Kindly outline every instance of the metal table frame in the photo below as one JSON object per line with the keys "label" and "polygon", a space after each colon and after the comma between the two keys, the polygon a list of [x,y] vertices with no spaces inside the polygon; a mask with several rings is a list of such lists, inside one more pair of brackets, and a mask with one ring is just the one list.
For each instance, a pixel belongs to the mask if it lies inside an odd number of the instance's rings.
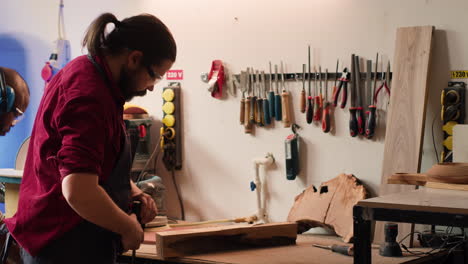
{"label": "metal table frame", "polygon": [[354,264],[369,264],[372,262],[371,257],[371,225],[372,221],[381,221],[400,222],[420,224],[437,225],[460,227],[468,227],[468,214],[445,213],[424,211],[406,210],[382,208],[372,208],[358,205],[353,208],[354,228]]}

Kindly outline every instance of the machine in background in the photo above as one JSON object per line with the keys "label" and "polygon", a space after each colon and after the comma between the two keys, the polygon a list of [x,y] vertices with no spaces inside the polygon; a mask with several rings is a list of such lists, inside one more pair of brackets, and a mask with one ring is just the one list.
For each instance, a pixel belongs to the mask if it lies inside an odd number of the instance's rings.
{"label": "machine in background", "polygon": [[166,215],[167,212],[165,204],[165,193],[166,189],[162,182],[162,180],[159,176],[155,175],[155,167],[147,166],[151,159],[151,153],[153,152],[151,148],[151,134],[150,129],[152,124],[152,120],[149,116],[146,110],[140,107],[126,104],[124,108],[124,119],[127,131],[130,135],[134,159],[130,177],[142,191],[150,195],[155,202],[158,209],[158,215]]}

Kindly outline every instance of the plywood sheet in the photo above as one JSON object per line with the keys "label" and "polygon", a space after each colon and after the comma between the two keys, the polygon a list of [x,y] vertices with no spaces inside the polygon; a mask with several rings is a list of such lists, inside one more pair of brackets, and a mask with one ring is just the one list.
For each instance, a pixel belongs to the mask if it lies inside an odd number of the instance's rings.
{"label": "plywood sheet", "polygon": [[[395,185],[387,184],[387,177],[397,172],[418,173],[420,169],[424,129],[425,114],[427,98],[428,76],[434,26],[421,26],[419,27],[406,27],[397,29],[396,41],[393,65],[393,73],[391,85],[391,94],[389,110],[387,121],[383,165],[379,195],[407,191],[415,188],[411,186]],[[383,222],[377,222],[375,232],[375,242],[383,242]],[[410,230],[407,223],[406,227],[400,226],[400,234],[407,234]]]}

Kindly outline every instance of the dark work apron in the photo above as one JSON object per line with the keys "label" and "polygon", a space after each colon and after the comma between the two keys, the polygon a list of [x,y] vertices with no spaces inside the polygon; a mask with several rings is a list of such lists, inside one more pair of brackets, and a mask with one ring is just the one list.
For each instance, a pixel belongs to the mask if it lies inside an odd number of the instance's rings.
{"label": "dark work apron", "polygon": [[[27,251],[22,248],[19,249],[22,263],[27,264],[81,264],[85,263],[90,264],[112,264],[116,262],[116,257],[121,254],[123,250],[121,242],[121,237],[117,234],[100,227],[88,221],[85,220],[70,231],[48,245],[40,252],[38,256],[32,257]],[[131,199],[130,172],[133,160],[130,136],[124,132],[123,143],[119,157],[111,173],[105,183],[101,185],[116,204],[125,212],[129,212]],[[93,63],[100,75],[103,77],[110,88],[110,82],[107,76],[101,67],[96,63],[92,57],[88,56],[89,60]],[[15,258],[13,251],[8,260]],[[5,263],[19,263],[13,261]],[[9,248],[8,252],[12,252]]]}

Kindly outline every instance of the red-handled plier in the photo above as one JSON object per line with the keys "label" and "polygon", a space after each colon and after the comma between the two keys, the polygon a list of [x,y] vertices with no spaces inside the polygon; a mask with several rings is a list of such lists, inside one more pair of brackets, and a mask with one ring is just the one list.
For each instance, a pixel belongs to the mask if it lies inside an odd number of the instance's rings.
{"label": "red-handled plier", "polygon": [[333,95],[333,105],[336,107],[338,103],[338,98],[340,93],[343,87],[343,94],[341,98],[341,102],[340,107],[343,108],[346,106],[347,98],[347,85],[349,81],[348,77],[349,73],[347,68],[344,68],[340,78],[339,81],[339,85],[337,89],[335,91]]}
{"label": "red-handled plier", "polygon": [[381,88],[385,88],[385,90],[388,94],[390,97],[389,79],[390,81],[390,61],[388,61],[387,70],[383,79],[382,83],[379,88],[375,91],[374,98],[374,105],[378,104],[377,103],[377,99],[379,92],[383,89]]}

